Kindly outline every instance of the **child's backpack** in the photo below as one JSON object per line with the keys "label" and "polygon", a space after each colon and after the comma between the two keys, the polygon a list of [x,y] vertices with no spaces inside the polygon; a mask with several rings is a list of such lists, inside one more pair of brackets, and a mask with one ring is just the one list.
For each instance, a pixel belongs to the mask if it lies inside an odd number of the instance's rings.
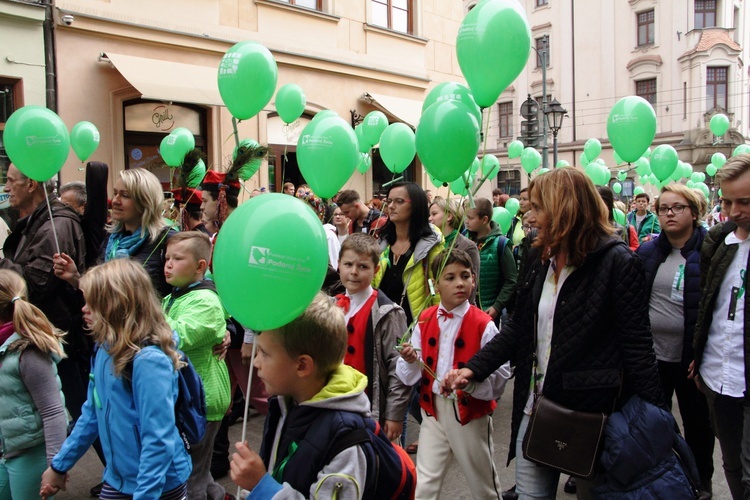
{"label": "child's backpack", "polygon": [[[178,350],[180,360],[185,364],[178,372],[178,397],[175,403],[175,418],[176,426],[185,446],[186,450],[191,451],[191,446],[200,442],[205,435],[207,422],[206,413],[205,393],[202,381],[189,359],[183,352]],[[123,380],[127,389],[132,392],[132,381],[133,359],[126,366],[123,372]],[[99,345],[96,343],[92,357],[92,372],[94,362]],[[147,341],[142,347],[154,345]]]}
{"label": "child's backpack", "polygon": [[408,500],[414,498],[416,485],[416,468],[410,457],[402,447],[390,441],[378,422],[371,418],[364,418],[365,428],[354,429],[337,440],[336,444],[330,450],[326,463],[330,462],[333,457],[351,446],[370,443],[372,453],[366,453],[368,464],[367,478],[363,498],[368,499],[389,499]]}

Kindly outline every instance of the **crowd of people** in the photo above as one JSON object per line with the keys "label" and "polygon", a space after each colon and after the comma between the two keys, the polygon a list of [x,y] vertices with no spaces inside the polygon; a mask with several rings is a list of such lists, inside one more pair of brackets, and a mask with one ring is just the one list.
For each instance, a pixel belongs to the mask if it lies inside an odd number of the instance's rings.
{"label": "crowd of people", "polygon": [[[93,446],[104,466],[103,482],[91,489],[98,498],[232,499],[216,479],[229,473],[249,498],[364,498],[376,491],[372,443],[349,437],[372,422],[395,445],[405,446],[409,413],[419,424],[419,437],[405,448],[415,456],[416,499],[438,499],[449,465],[456,460],[474,498],[555,498],[561,474],[567,490],[581,498],[712,497],[714,442],[718,438],[727,483],[734,499],[750,497],[750,432],[744,434],[750,343],[745,342],[746,271],[750,260],[750,155],[737,155],[716,174],[722,190],[720,209],[708,214],[704,194],[678,183],[665,185],[654,200],[640,193],[622,225],[613,216],[617,201],[609,187],[596,187],[582,171],[565,166],[536,177],[516,195],[518,209],[507,228],[493,220],[493,208],[507,204],[511,197],[496,189],[491,199],[436,198],[413,182],[396,182],[366,204],[356,190],[343,190],[330,201],[319,199],[307,185],[284,184],[282,192],[300,199],[316,212],[328,238],[329,272],[324,288],[300,317],[274,331],[252,332],[227,314],[212,280],[212,248],[227,218],[241,201],[242,183],[209,169],[199,189],[175,189],[175,222],[168,219],[160,180],[144,169],[118,172],[109,201],[99,193],[107,183],[107,166],[90,163],[86,182],[57,186],[32,180],[10,165],[5,190],[19,217],[5,241],[0,266],[0,499],[51,498],[66,486],[70,469]],[[649,449],[637,452],[615,443],[609,425],[595,472],[574,478],[565,468],[538,460],[524,447],[544,399],[575,413],[618,415],[648,438]],[[201,379],[205,393],[206,432],[195,442],[186,442],[175,411],[186,358]],[[239,442],[231,454],[227,428],[237,418],[236,401],[244,399],[267,418],[260,450]],[[515,485],[501,485],[494,460],[493,424],[510,427],[509,462],[515,459]],[[688,456],[673,454],[678,433],[656,431],[658,422],[670,422],[675,397],[680,411]],[[498,404],[510,405],[510,422],[491,418]],[[500,397],[513,378],[512,403]],[[654,417],[628,420],[633,408]]]}

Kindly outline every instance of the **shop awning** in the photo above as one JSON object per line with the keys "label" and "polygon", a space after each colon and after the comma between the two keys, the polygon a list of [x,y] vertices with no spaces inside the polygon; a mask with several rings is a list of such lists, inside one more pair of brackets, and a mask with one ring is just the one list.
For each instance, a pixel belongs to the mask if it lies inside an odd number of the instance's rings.
{"label": "shop awning", "polygon": [[360,96],[360,99],[370,104],[381,111],[403,122],[412,127],[416,127],[420,119],[422,107],[422,102],[410,99],[371,93],[366,92]]}
{"label": "shop awning", "polygon": [[178,102],[208,105],[223,105],[218,89],[217,78],[217,68],[125,55],[108,52],[102,54],[102,60],[108,59],[111,63],[133,87],[141,93],[143,98],[178,103]]}

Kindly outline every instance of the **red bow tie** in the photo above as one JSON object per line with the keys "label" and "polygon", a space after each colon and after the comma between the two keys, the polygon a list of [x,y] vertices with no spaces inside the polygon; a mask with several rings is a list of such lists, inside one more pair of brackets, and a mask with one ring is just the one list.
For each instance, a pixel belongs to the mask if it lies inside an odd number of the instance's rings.
{"label": "red bow tie", "polygon": [[349,312],[350,307],[351,303],[350,298],[345,295],[341,294],[336,296],[337,302],[337,306],[343,309],[345,314]]}
{"label": "red bow tie", "polygon": [[446,309],[440,308],[438,310],[438,317],[449,318],[453,318],[454,316],[454,314],[445,310]]}

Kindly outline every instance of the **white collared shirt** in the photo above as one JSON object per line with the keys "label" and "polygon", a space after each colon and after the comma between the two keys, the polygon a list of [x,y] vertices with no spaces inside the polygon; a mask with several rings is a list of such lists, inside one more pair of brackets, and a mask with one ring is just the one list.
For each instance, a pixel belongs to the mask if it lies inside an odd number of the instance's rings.
{"label": "white collared shirt", "polygon": [[[554,326],[554,317],[559,293],[570,274],[575,270],[575,266],[564,266],[555,284],[555,257],[551,257],[551,261],[544,282],[538,307],[537,332],[537,348],[536,353],[537,361],[536,372],[539,377],[537,384],[537,393],[541,394],[550,357],[551,349],[551,342]],[[534,377],[532,373],[530,394],[523,412],[530,415],[534,402]]]}
{"label": "white collared shirt", "polygon": [[347,291],[345,295],[350,298],[350,304],[349,311],[345,313],[345,320],[347,324],[351,318],[358,312],[373,293],[373,289],[370,285],[366,289],[351,295]]}
{"label": "white collared shirt", "polygon": [[[470,308],[470,302],[466,301],[452,310],[453,318],[443,316],[438,318],[438,323],[440,330],[438,359],[435,373],[437,377],[432,386],[433,393],[440,394],[440,383],[447,372],[453,369],[454,355],[454,345],[464,317]],[[499,398],[503,393],[508,379],[511,375],[509,362],[499,368],[481,383],[477,383],[471,395],[478,399],[487,401]],[[403,358],[399,358],[397,363],[396,374],[403,383],[410,386],[417,384],[422,379],[422,368],[419,362],[407,363]],[[490,321],[483,332],[480,345],[482,347],[498,334],[498,330],[494,323]],[[418,352],[422,360],[421,347],[421,330],[418,322],[414,329],[411,341],[412,345]],[[439,308],[445,309],[441,302]]]}
{"label": "white collared shirt", "polygon": [[725,273],[716,297],[716,301],[700,368],[700,375],[704,383],[714,392],[731,397],[743,397],[745,389],[744,340],[744,325],[745,299],[744,295],[736,300],[734,320],[728,319],[733,287],[743,288],[743,280],[741,273],[745,274],[750,250],[750,239],[739,240],[734,232],[726,236],[724,243],[728,245],[738,244],[739,247]]}

